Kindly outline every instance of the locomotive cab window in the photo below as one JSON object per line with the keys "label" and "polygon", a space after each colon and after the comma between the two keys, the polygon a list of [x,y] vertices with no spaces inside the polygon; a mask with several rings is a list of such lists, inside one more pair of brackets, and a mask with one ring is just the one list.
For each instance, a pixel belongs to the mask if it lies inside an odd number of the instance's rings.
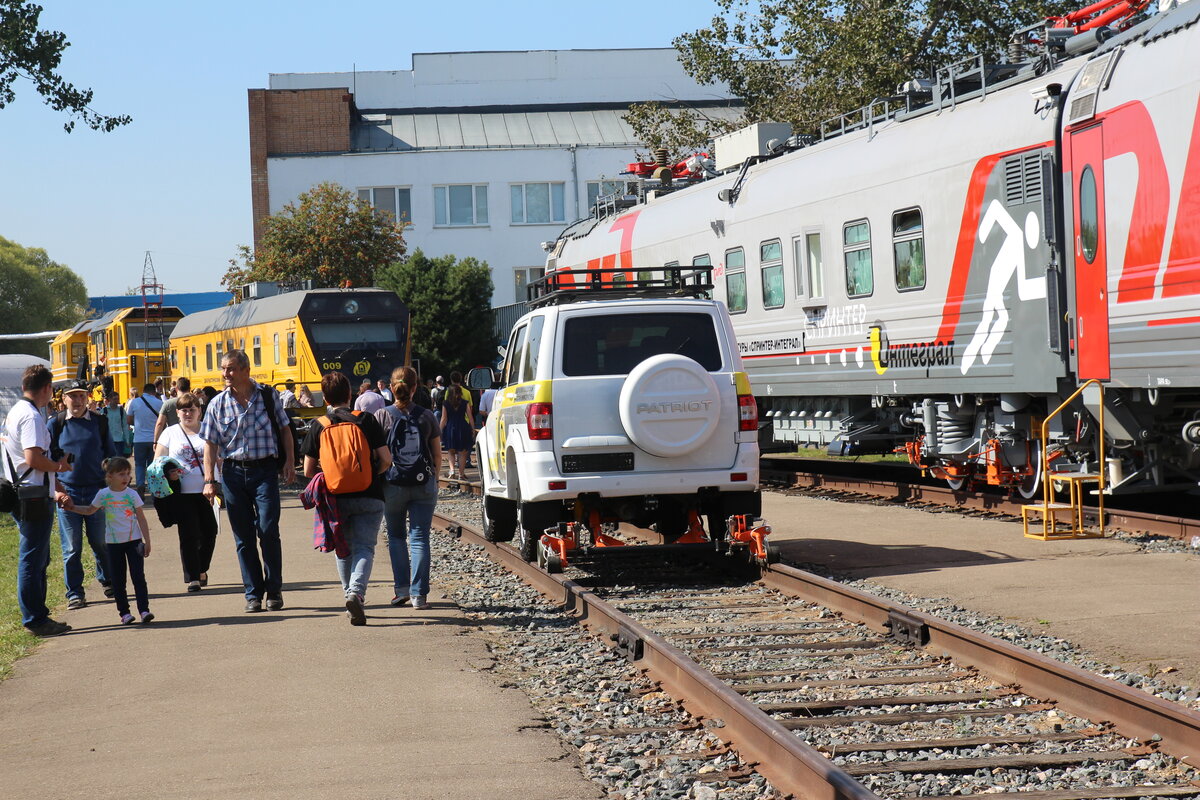
{"label": "locomotive cab window", "polygon": [[1084,258],[1089,264],[1093,263],[1097,253],[1099,238],[1099,218],[1097,192],[1095,176],[1090,165],[1084,168],[1080,181],[1079,192],[1079,239]]}
{"label": "locomotive cab window", "polygon": [[866,296],[873,294],[873,273],[869,222],[865,219],[846,223],[843,228],[843,247],[847,297],[852,298]]}
{"label": "locomotive cab window", "polygon": [[894,268],[896,288],[900,291],[924,289],[926,278],[922,212],[918,207],[895,212],[892,216]]}
{"label": "locomotive cab window", "polygon": [[296,335],[294,331],[289,331],[287,334],[287,366],[297,366]]}
{"label": "locomotive cab window", "polygon": [[743,248],[736,248],[725,252],[725,260],[726,303],[728,311],[732,314],[745,312],[747,307],[747,288],[745,270],[745,257]]}
{"label": "locomotive cab window", "polygon": [[785,301],[784,274],[781,240],[775,239],[760,244],[760,263],[762,287],[762,300],[764,309],[772,309],[782,307]]}

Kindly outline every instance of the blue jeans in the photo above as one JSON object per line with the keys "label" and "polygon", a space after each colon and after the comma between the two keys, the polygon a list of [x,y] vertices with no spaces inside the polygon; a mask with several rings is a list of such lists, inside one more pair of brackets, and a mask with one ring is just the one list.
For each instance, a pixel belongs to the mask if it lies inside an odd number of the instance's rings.
{"label": "blue jeans", "polygon": [[385,483],[385,504],[384,511],[389,553],[393,573],[394,591],[397,596],[426,596],[429,592],[430,558],[429,544],[430,528],[437,499],[437,483],[433,481],[424,486],[397,486]]}
{"label": "blue jeans", "polygon": [[346,595],[357,594],[361,599],[365,597],[374,559],[374,554],[384,510],[384,503],[376,498],[339,498],[337,502],[342,536],[350,547],[348,558],[337,557],[337,567],[343,590]]}
{"label": "blue jeans", "polygon": [[47,578],[46,573],[50,560],[50,539],[54,516],[48,512],[45,519],[40,521],[23,521],[15,518],[19,534],[17,585],[18,600],[23,626],[34,626],[45,622],[49,617],[49,611],[46,605]]}
{"label": "blue jeans", "polygon": [[[223,469],[222,486],[230,523],[242,574],[246,598],[263,600],[266,593],[279,593],[282,589],[282,559],[279,529],[280,507],[278,473],[272,466],[258,466],[244,467],[232,461],[226,461]],[[262,554],[261,562],[259,556],[259,546]]]}
{"label": "blue jeans", "polygon": [[134,442],[133,447],[136,474],[135,485],[144,491],[146,484],[146,474],[148,467],[154,459],[154,448],[155,446],[153,442]]}
{"label": "blue jeans", "polygon": [[[109,582],[108,576],[107,550],[105,540],[105,516],[101,513],[84,516],[60,508],[57,513],[64,570],[64,580],[67,599],[85,598],[83,565],[82,560],[84,531],[95,558],[97,579],[102,585]],[[68,494],[76,505],[89,505],[101,486],[87,487],[77,487],[59,483],[60,489]]]}

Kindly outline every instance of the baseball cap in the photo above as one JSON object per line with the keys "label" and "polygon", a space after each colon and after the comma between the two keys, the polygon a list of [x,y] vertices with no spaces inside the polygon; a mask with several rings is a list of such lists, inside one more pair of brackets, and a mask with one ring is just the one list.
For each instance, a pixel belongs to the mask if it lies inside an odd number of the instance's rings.
{"label": "baseball cap", "polygon": [[64,394],[77,391],[88,392],[89,388],[85,381],[77,380],[68,382],[63,388],[62,391]]}

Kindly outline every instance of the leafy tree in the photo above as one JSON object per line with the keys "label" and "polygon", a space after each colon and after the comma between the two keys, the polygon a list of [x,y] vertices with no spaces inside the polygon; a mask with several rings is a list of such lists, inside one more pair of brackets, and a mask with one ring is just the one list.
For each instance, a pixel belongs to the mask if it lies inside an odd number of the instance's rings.
{"label": "leafy tree", "polygon": [[1078,0],[955,0],[717,0],[720,10],[708,27],[678,36],[673,42],[686,72],[702,84],[724,82],[744,104],[744,118],[735,121],[707,119],[695,110],[672,110],[661,104],[634,105],[625,119],[650,147],[664,146],[679,157],[700,146],[711,136],[758,121],[789,122],[797,133],[818,133],[822,122],[894,94],[898,86],[916,77],[929,77],[937,67],[974,54],[1001,60],[1015,32],[1048,16],[1079,6]]}
{"label": "leafy tree", "polygon": [[0,0],[0,109],[15,101],[14,82],[19,78],[29,79],[51,108],[69,113],[73,117],[63,124],[68,133],[73,130],[77,118],[90,128],[106,132],[130,123],[132,118],[128,115],[106,116],[89,108],[94,94],[90,89],[79,89],[64,80],[57,72],[64,51],[70,44],[62,32],[41,30],[38,23],[43,7],[23,0]]}
{"label": "leafy tree", "polygon": [[[68,328],[84,318],[88,292],[82,279],[66,266],[51,260],[45,250],[38,248],[27,248],[0,236],[0,333],[29,333]],[[28,340],[0,340],[0,353],[32,353],[45,356],[46,343]]]}
{"label": "leafy tree", "polygon": [[402,233],[404,224],[385,213],[377,213],[370,205],[336,183],[325,182],[300,195],[298,204],[289,203],[278,213],[266,218],[262,240],[254,251],[244,244],[222,279],[222,284],[232,292],[241,284],[258,281],[292,283],[312,279],[319,289],[345,285],[370,286],[375,284],[377,270],[403,256],[405,249]]}
{"label": "leafy tree", "polygon": [[428,257],[418,248],[408,257],[385,268],[378,276],[378,285],[396,292],[410,310],[413,357],[419,360],[425,377],[456,370],[463,371],[479,364],[490,364],[495,358],[495,337],[492,329],[490,305],[493,287],[489,265],[470,257],[459,259],[452,255]]}

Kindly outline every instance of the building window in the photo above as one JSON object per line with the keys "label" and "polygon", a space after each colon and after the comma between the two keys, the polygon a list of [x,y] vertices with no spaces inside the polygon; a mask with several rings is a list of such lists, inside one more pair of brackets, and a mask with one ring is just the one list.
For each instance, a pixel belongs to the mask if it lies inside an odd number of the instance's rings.
{"label": "building window", "polygon": [[513,269],[514,277],[515,295],[517,302],[523,302],[526,298],[526,292],[528,285],[544,276],[545,271],[543,267],[519,267]]}
{"label": "building window", "polygon": [[273,334],[273,346],[274,364],[278,365],[280,362],[280,338],[278,333]]}
{"label": "building window", "polygon": [[781,241],[777,239],[760,244],[760,265],[761,271],[763,308],[770,309],[782,307],[785,301],[784,272]]}
{"label": "building window", "polygon": [[728,310],[731,314],[745,312],[747,307],[747,291],[745,271],[745,256],[742,248],[736,248],[725,252],[725,260],[726,302]]}
{"label": "building window", "polygon": [[395,220],[405,222],[411,222],[411,189],[407,187],[372,187],[358,189],[358,197],[372,206],[381,216],[385,213],[389,214]]}
{"label": "building window", "polygon": [[925,262],[922,213],[918,207],[895,212],[892,216],[894,265],[896,286],[899,291],[925,288]]}
{"label": "building window", "polygon": [[812,232],[793,239],[793,248],[796,276],[796,292],[798,296],[808,295],[811,299],[824,299],[823,261],[821,237],[820,232]]}
{"label": "building window", "polygon": [[261,365],[261,336],[253,336],[253,365],[257,367]]}
{"label": "building window", "polygon": [[590,181],[586,183],[587,199],[587,209],[593,208],[597,200],[601,196],[610,195],[625,191],[625,181]]}
{"label": "building window", "polygon": [[434,226],[467,226],[488,224],[487,184],[482,185],[460,185],[434,186]]}
{"label": "building window", "polygon": [[565,221],[564,200],[564,183],[526,183],[510,185],[511,203],[511,223],[516,224],[536,224],[561,223]]}
{"label": "building window", "polygon": [[843,230],[845,276],[847,296],[851,298],[871,295],[873,291],[873,274],[870,239],[870,229],[867,219],[845,223]]}
{"label": "building window", "polygon": [[296,366],[297,362],[296,355],[296,350],[295,331],[287,332],[287,366]]}

